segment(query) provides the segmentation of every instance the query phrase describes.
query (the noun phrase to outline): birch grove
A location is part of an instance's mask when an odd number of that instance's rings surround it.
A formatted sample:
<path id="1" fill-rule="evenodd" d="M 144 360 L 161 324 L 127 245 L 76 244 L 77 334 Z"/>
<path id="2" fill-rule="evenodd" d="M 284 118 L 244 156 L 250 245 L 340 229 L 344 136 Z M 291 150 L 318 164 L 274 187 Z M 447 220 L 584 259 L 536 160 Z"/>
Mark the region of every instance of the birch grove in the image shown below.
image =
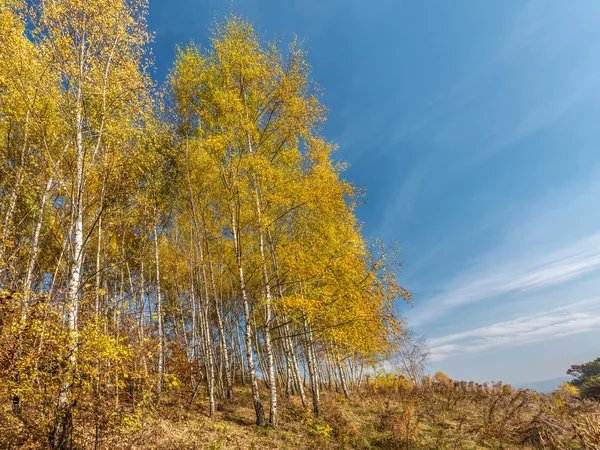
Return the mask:
<path id="1" fill-rule="evenodd" d="M 343 177 L 343 165 L 334 159 L 335 146 L 321 134 L 326 115 L 318 87 L 311 79 L 306 52 L 296 40 L 285 46 L 261 40 L 250 23 L 234 15 L 215 25 L 209 47 L 182 46 L 162 90 L 151 79 L 146 0 L 46 0 L 38 2 L 0 0 L 0 342 L 0 397 L 12 405 L 6 429 L 27 423 L 51 448 L 76 448 L 79 422 L 91 420 L 98 446 L 117 420 L 153 409 L 178 396 L 192 402 L 205 402 L 209 417 L 249 385 L 257 425 L 277 427 L 281 399 L 295 396 L 317 416 L 321 410 L 320 392 L 328 388 L 349 397 L 373 364 L 386 356 L 403 331 L 403 322 L 395 316 L 394 300 L 411 298 L 397 283 L 396 251 L 365 239 L 354 211 L 362 193 Z"/>

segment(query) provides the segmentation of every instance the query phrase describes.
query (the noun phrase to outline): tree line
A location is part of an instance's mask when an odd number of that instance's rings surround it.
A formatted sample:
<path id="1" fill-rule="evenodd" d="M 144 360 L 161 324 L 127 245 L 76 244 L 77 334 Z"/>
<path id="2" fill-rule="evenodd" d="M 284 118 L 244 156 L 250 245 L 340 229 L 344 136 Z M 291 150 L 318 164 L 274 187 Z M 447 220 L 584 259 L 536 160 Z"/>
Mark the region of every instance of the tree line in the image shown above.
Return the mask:
<path id="1" fill-rule="evenodd" d="M 215 25 L 207 48 L 192 44 L 179 48 L 164 87 L 153 82 L 146 0 L 0 0 L 0 372 L 2 401 L 11 403 L 11 417 L 48 439 L 53 448 L 70 448 L 77 420 L 89 413 L 100 433 L 115 411 L 150 407 L 184 384 L 192 399 L 205 389 L 209 415 L 214 416 L 217 401 L 230 401 L 238 384 L 250 385 L 257 424 L 278 426 L 278 397 L 294 395 L 319 415 L 320 390 L 335 385 L 346 394 L 365 377 L 369 364 L 386 355 L 403 334 L 403 322 L 395 316 L 393 300 L 411 297 L 397 282 L 396 251 L 365 239 L 354 211 L 362 192 L 342 177 L 343 165 L 332 158 L 335 147 L 320 131 L 327 114 L 317 85 L 312 81 L 305 51 L 295 39 L 288 46 L 260 40 L 251 23 L 233 14 Z"/>

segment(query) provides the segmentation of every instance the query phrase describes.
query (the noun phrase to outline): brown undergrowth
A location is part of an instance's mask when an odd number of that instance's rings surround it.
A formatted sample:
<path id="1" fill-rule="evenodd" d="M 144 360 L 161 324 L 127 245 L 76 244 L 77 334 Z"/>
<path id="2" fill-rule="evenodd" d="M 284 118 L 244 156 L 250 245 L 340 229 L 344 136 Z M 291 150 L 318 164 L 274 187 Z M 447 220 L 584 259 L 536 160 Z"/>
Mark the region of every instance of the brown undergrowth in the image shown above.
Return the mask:
<path id="1" fill-rule="evenodd" d="M 113 427 L 98 440 L 96 431 L 85 423 L 86 417 L 85 408 L 79 408 L 76 423 L 75 444 L 77 448 L 182 450 L 203 449 L 508 449 L 544 449 L 567 450 L 600 448 L 600 407 L 598 402 L 580 400 L 569 389 L 561 389 L 552 394 L 541 394 L 500 384 L 484 385 L 453 381 L 442 375 L 415 385 L 400 377 L 386 376 L 368 381 L 347 400 L 341 393 L 324 392 L 320 417 L 314 417 L 296 397 L 281 400 L 281 426 L 277 429 L 254 426 L 254 413 L 249 404 L 250 389 L 238 385 L 233 401 L 220 403 L 215 418 L 211 419 L 205 413 L 207 399 L 200 396 L 192 400 L 183 392 L 172 392 L 164 397 L 159 407 L 149 408 L 136 412 L 125 407 L 121 409 L 120 417 L 112 418 Z M 3 430 L 0 444 L 7 448 L 44 448 L 43 440 L 12 419 L 5 409 L 0 421 Z"/>

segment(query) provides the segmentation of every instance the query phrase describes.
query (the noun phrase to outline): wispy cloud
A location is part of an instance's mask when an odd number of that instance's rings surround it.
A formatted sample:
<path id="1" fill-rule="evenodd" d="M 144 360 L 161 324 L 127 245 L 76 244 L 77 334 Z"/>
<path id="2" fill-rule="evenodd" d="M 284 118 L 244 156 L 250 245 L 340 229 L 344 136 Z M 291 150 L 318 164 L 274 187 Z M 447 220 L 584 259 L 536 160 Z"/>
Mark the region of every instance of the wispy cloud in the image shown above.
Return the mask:
<path id="1" fill-rule="evenodd" d="M 505 260 L 479 270 L 475 268 L 469 271 L 443 288 L 440 294 L 428 300 L 429 304 L 435 304 L 435 310 L 424 311 L 422 315 L 412 318 L 418 325 L 437 319 L 456 307 L 481 301 L 506 293 L 522 291 L 537 290 L 564 283 L 579 278 L 588 273 L 600 269 L 600 234 L 595 234 L 568 245 L 557 251 L 544 254 L 532 259 L 522 262 L 523 255 L 515 254 L 513 260 Z"/>
<path id="2" fill-rule="evenodd" d="M 484 351 L 501 348 L 508 348 L 553 339 L 560 337 L 584 332 L 600 328 L 600 298 L 594 298 L 565 307 L 557 308 L 542 314 L 531 315 L 515 319 L 494 323 L 487 326 L 451 334 L 430 340 L 432 361 L 437 362 L 453 356 Z"/>

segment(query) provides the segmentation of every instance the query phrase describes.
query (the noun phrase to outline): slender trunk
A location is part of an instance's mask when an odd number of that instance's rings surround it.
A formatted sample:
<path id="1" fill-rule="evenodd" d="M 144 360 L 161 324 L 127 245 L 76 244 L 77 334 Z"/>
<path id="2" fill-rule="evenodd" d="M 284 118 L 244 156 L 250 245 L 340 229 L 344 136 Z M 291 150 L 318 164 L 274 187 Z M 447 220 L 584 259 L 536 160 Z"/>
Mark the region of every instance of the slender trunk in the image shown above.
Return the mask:
<path id="1" fill-rule="evenodd" d="M 338 354 L 337 353 L 334 355 L 335 359 L 336 365 L 338 369 L 340 378 L 340 383 L 344 394 L 346 398 L 350 398 L 345 374 Z"/>
<path id="2" fill-rule="evenodd" d="M 120 336 L 120 321 L 121 315 L 120 306 L 123 302 L 124 292 L 124 271 L 121 265 L 120 273 L 119 294 L 118 299 L 115 306 L 116 324 L 115 330 L 116 338 L 116 342 L 119 342 Z M 119 409 L 120 394 L 119 385 L 119 371 L 115 370 L 114 376 L 115 394 L 115 410 Z M 110 366 L 110 360 L 109 362 L 109 368 Z"/>
<path id="3" fill-rule="evenodd" d="M 2 229 L 2 233 L 0 236 L 0 262 L 4 262 L 6 246 L 6 242 L 9 238 L 13 216 L 16 206 L 22 184 L 25 178 L 24 168 L 25 162 L 25 152 L 28 147 L 29 133 L 29 113 L 28 111 L 25 117 L 24 137 L 22 146 L 21 147 L 20 166 L 17 170 L 16 168 L 17 174 L 14 186 L 10 196 L 9 202 Z M 4 274 L 0 271 L 0 282 L 2 282 L 2 275 Z"/>
<path id="4" fill-rule="evenodd" d="M 65 235 L 59 256 L 56 260 L 55 269 L 53 273 L 48 294 L 49 297 L 52 298 L 54 293 L 54 287 L 55 287 L 59 271 L 61 267 L 63 258 L 67 251 L 69 236 Z M 66 267 L 65 270 L 66 273 Z"/>
<path id="5" fill-rule="evenodd" d="M 210 259 L 210 254 L 208 254 L 209 259 L 208 264 L 211 281 L 212 291 L 215 303 L 215 307 L 217 319 L 217 324 L 220 342 L 220 349 L 225 367 L 226 389 L 226 398 L 229 400 L 233 398 L 233 383 L 229 359 L 229 355 L 222 318 L 222 313 L 217 293 L 212 262 Z M 207 245 L 207 253 L 208 251 L 208 243 Z"/>
<path id="6" fill-rule="evenodd" d="M 100 217 L 98 221 L 98 237 L 97 242 L 96 263 L 95 286 L 95 313 L 97 318 L 100 313 L 100 301 L 101 279 L 101 255 L 100 257 L 102 246 L 101 248 L 102 240 L 102 217 Z"/>
<path id="7" fill-rule="evenodd" d="M 191 326 L 191 358 L 194 363 L 197 359 L 198 351 L 197 328 L 197 307 L 196 302 L 195 295 L 193 291 L 193 280 L 192 278 L 191 299 L 192 325 Z"/>
<path id="8" fill-rule="evenodd" d="M 159 251 L 158 238 L 158 225 L 155 224 L 154 233 L 154 247 L 155 257 L 156 279 L 157 301 L 158 330 L 159 338 L 158 378 L 157 391 L 158 400 L 160 400 L 162 389 L 164 373 L 165 352 L 164 343 L 163 316 L 162 304 L 161 285 Z"/>
<path id="9" fill-rule="evenodd" d="M 238 354 L 238 358 L 240 366 L 240 370 L 241 384 L 245 386 L 246 378 L 246 364 L 244 363 L 243 352 L 243 348 L 242 339 L 240 335 L 241 333 L 239 327 L 236 327 L 235 334 L 237 341 Z"/>
<path id="10" fill-rule="evenodd" d="M 209 327 L 205 312 L 200 308 L 198 315 L 200 331 L 201 331 L 202 345 L 204 356 L 205 375 L 207 380 L 207 391 L 209 398 L 209 413 L 210 417 L 214 417 L 216 410 L 214 394 L 215 377 L 214 374 L 214 365 L 210 342 L 210 336 L 208 331 Z"/>
<path id="11" fill-rule="evenodd" d="M 43 191 L 39 213 L 31 245 L 31 250 L 24 287 L 25 297 L 25 306 L 27 306 L 33 280 L 33 274 L 39 252 L 39 239 L 41 231 L 47 198 L 53 183 L 53 176 L 50 176 Z"/>
<path id="12" fill-rule="evenodd" d="M 298 387 L 293 369 L 291 365 L 291 360 L 286 356 L 286 375 L 288 384 L 287 389 L 286 396 L 293 396 L 299 394 Z M 305 406 L 307 405 L 302 405 Z"/>
<path id="13" fill-rule="evenodd" d="M 29 301 L 31 294 L 31 288 L 34 270 L 37 260 L 39 245 L 39 238 L 43 222 L 43 220 L 47 198 L 53 181 L 53 176 L 50 176 L 43 191 L 38 219 L 35 227 L 31 245 L 30 257 L 28 263 L 25 280 L 23 288 L 24 294 L 24 298 L 22 316 L 22 323 L 25 324 L 27 319 Z M 18 416 L 21 412 L 21 399 L 19 395 L 13 395 L 13 413 Z M 20 373 L 18 370 L 15 376 L 15 382 L 18 386 L 20 383 Z M 21 335 L 19 335 L 19 340 L 21 340 Z M 21 348 L 19 344 L 17 348 Z"/>
<path id="14" fill-rule="evenodd" d="M 75 347 L 77 344 L 77 326 L 78 304 L 83 256 L 83 207 L 82 203 L 83 195 L 84 159 L 83 136 L 83 123 L 82 112 L 83 108 L 82 97 L 82 88 L 80 85 L 78 94 L 77 127 L 76 185 L 75 199 L 73 207 L 75 208 L 74 217 L 75 222 L 74 226 L 71 273 L 69 283 L 69 328 L 75 335 Z"/>
<path id="15" fill-rule="evenodd" d="M 314 353 L 314 342 L 311 329 L 305 316 L 303 320 L 304 327 L 304 331 L 306 335 L 306 356 L 311 387 L 313 404 L 313 411 L 316 416 L 318 416 L 320 412 L 320 389 L 317 371 L 315 354 Z"/>
<path id="16" fill-rule="evenodd" d="M 15 184 L 12 191 L 4 221 L 2 232 L 0 236 L 0 262 L 4 262 L 6 248 L 6 244 L 9 238 L 12 220 L 17 201 L 20 188 L 24 178 L 23 170 L 18 170 Z M 1 272 L 0 275 L 4 275 Z M 1 277 L 0 281 L 3 281 Z"/>
<path id="17" fill-rule="evenodd" d="M 70 366 L 67 370 L 71 373 L 61 385 L 58 403 L 57 420 L 51 438 L 52 447 L 63 450 L 72 448 L 72 415 L 70 402 L 71 392 L 71 377 L 75 369 L 78 342 L 77 329 L 79 302 L 79 296 L 83 255 L 83 212 L 84 162 L 83 123 L 83 85 L 86 41 L 83 35 L 79 57 L 80 62 L 76 104 L 76 179 L 74 188 L 73 211 L 74 228 L 72 239 L 71 268 L 69 280 L 67 309 L 69 329 L 72 335 L 73 342 L 70 351 L 69 362 Z"/>
<path id="18" fill-rule="evenodd" d="M 129 290 L 132 301 L 131 311 L 133 320 L 133 326 L 135 330 L 135 321 L 138 320 L 138 311 L 139 305 L 136 296 L 136 291 L 134 286 L 132 274 L 130 266 L 129 261 L 125 260 L 129 283 Z M 134 412 L 136 407 L 136 396 L 137 380 L 135 377 L 131 379 L 130 389 L 131 401 L 133 406 Z M 138 373 L 138 359 L 134 358 L 133 362 L 134 366 L 134 373 Z M 141 340 L 139 344 L 141 349 Z M 105 290 L 108 292 L 108 289 Z"/>
<path id="19" fill-rule="evenodd" d="M 335 391 L 338 392 L 338 385 L 336 372 L 331 369 L 332 366 L 333 368 L 333 363 L 334 357 L 330 351 L 326 349 L 326 352 L 328 357 L 326 361 L 326 366 L 328 382 L 327 385 L 328 390 L 332 391 L 332 381 L 335 385 Z M 333 375 L 332 377 L 332 373 L 333 371 Z"/>
<path id="20" fill-rule="evenodd" d="M 203 216 L 203 229 L 204 241 L 206 248 L 207 261 L 204 263 L 204 256 L 201 250 L 202 268 L 206 288 L 207 302 L 206 306 L 208 310 L 208 300 L 209 296 L 208 287 L 210 285 L 212 297 L 213 297 L 217 321 L 221 358 L 221 362 L 224 367 L 226 382 L 226 397 L 229 401 L 233 396 L 233 384 L 230 367 L 229 356 L 222 317 L 222 313 L 219 301 L 219 296 L 217 291 L 212 260 L 208 240 L 206 236 L 207 233 L 206 224 Z M 207 265 L 210 279 L 210 283 L 207 279 L 206 270 Z"/>
<path id="21" fill-rule="evenodd" d="M 143 260 L 140 264 L 140 302 L 139 309 L 140 307 L 139 316 L 139 335 L 140 345 L 143 345 L 145 337 L 145 300 L 144 277 L 144 263 Z M 148 375 L 148 369 L 147 365 L 146 354 L 144 350 L 142 353 L 142 363 L 144 370 L 144 378 L 147 379 Z"/>
<path id="22" fill-rule="evenodd" d="M 294 343 L 290 335 L 289 325 L 286 323 L 284 326 L 284 331 L 286 335 L 284 340 L 288 341 L 288 347 L 289 347 L 292 366 L 292 373 L 294 377 L 297 389 L 300 394 L 303 406 L 307 408 L 308 404 L 307 398 L 306 396 L 304 383 L 301 375 L 299 367 L 298 358 L 296 354 L 295 347 Z"/>
<path id="23" fill-rule="evenodd" d="M 100 297 L 101 275 L 101 270 L 100 263 L 101 265 L 102 225 L 102 213 L 104 198 L 105 184 L 105 180 L 104 178 L 102 186 L 99 209 L 98 230 L 97 250 L 96 255 L 96 272 L 95 276 L 96 280 L 95 291 L 95 311 L 97 318 L 100 313 Z"/>
<path id="24" fill-rule="evenodd" d="M 269 419 L 271 426 L 277 427 L 277 392 L 275 371 L 273 351 L 271 337 L 271 322 L 273 317 L 272 308 L 272 300 L 269 276 L 268 277 L 267 261 L 265 256 L 264 233 L 262 219 L 262 212 L 260 195 L 260 191 L 256 175 L 254 173 L 253 180 L 259 240 L 259 248 L 261 259 L 262 271 L 265 299 L 265 324 L 264 329 L 265 347 L 267 355 L 267 366 L 270 394 L 270 412 Z M 253 151 L 252 142 L 249 135 L 247 136 L 249 151 L 252 155 Z"/>
<path id="25" fill-rule="evenodd" d="M 214 417 L 215 413 L 215 400 L 214 396 L 215 378 L 215 368 L 211 342 L 210 331 L 208 320 L 209 308 L 209 293 L 205 267 L 204 255 L 201 244 L 198 245 L 199 251 L 202 279 L 202 283 L 204 287 L 204 293 L 203 310 L 201 310 L 199 315 L 202 323 L 203 337 L 205 344 L 205 363 L 207 371 L 207 384 L 210 408 L 210 417 Z"/>
<path id="26" fill-rule="evenodd" d="M 291 355 L 289 349 L 288 342 L 285 335 L 285 329 L 282 336 L 280 331 L 281 344 L 285 358 L 285 380 L 286 398 L 288 398 L 295 393 L 295 380 L 294 380 L 291 368 Z M 276 318 L 276 323 L 279 330 L 282 326 Z"/>
<path id="27" fill-rule="evenodd" d="M 205 310 L 201 315 L 203 322 L 204 333 L 206 342 L 206 357 L 208 369 L 208 383 L 209 405 L 209 413 L 210 417 L 214 417 L 216 412 L 215 395 L 215 369 L 214 358 L 210 336 L 210 329 L 207 315 L 209 310 Z"/>
<path id="28" fill-rule="evenodd" d="M 192 314 L 192 320 L 190 334 L 191 350 L 190 352 L 191 368 L 195 367 L 198 362 L 198 336 L 197 329 L 198 331 L 197 309 L 196 300 L 194 292 L 193 273 L 191 279 L 190 300 L 191 304 L 190 307 Z M 196 383 L 195 378 L 195 371 L 191 369 L 191 380 L 193 389 L 192 398 L 195 398 L 197 392 L 197 388 L 200 382 Z M 189 263 L 193 266 L 193 263 Z"/>
<path id="29" fill-rule="evenodd" d="M 283 346 L 286 356 L 287 370 L 291 374 L 296 390 L 300 394 L 303 406 L 306 408 L 308 404 L 303 383 L 301 377 L 298 361 L 292 340 L 290 336 L 290 330 L 288 320 L 284 314 L 283 319 Z M 279 276 L 279 269 L 278 262 L 271 233 L 269 229 L 267 229 L 267 233 L 268 241 L 271 247 L 271 251 L 274 268 L 277 279 L 277 288 L 280 300 L 284 295 L 281 279 Z"/>
<path id="30" fill-rule="evenodd" d="M 244 311 L 246 355 L 249 376 L 251 384 L 253 401 L 256 415 L 256 422 L 258 426 L 264 426 L 265 422 L 263 406 L 260 397 L 259 389 L 256 375 L 252 349 L 252 333 L 250 308 L 246 288 L 242 260 L 242 252 L 239 233 L 237 228 L 236 211 L 232 201 L 231 209 L 232 219 L 232 229 L 240 287 Z"/>
<path id="31" fill-rule="evenodd" d="M 205 236 L 208 262 L 211 280 L 212 292 L 214 299 L 218 322 L 218 326 L 220 343 L 226 365 L 227 389 L 227 398 L 230 399 L 232 395 L 232 389 L 231 377 L 229 372 L 227 352 L 218 302 L 213 272 L 210 257 L 208 243 Z M 199 239 L 200 237 L 200 230 L 197 222 L 196 207 L 195 200 L 191 182 L 189 162 L 189 137 L 186 135 L 186 157 L 188 186 L 194 226 Z M 205 305 L 207 317 L 207 334 L 209 349 L 210 351 L 210 331 L 208 327 L 209 290 L 202 245 L 201 241 L 198 246 L 201 260 L 202 268 L 203 282 L 205 289 Z M 211 373 L 209 383 L 209 395 L 211 403 L 211 417 L 214 416 L 214 371 L 212 355 L 212 350 L 210 356 Z M 204 234 L 206 234 L 206 226 L 204 223 Z"/>
<path id="32" fill-rule="evenodd" d="M 290 379 L 286 371 L 287 366 L 284 361 L 285 357 L 285 352 L 277 351 L 279 346 L 275 346 L 276 350 L 274 351 L 274 355 L 276 380 L 280 390 L 285 389 L 287 390 L 288 383 Z"/>

